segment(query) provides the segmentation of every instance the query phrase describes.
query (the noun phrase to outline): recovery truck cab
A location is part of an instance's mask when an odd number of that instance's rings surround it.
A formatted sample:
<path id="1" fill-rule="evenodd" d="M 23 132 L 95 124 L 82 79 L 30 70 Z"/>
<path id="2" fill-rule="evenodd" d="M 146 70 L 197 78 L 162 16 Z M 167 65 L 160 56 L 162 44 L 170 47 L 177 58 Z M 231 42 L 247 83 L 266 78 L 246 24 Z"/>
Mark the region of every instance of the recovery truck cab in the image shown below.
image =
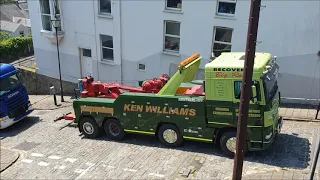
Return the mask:
<path id="1" fill-rule="evenodd" d="M 1 62 L 0 69 L 0 129 L 6 128 L 19 121 L 23 119 L 33 111 L 33 109 L 28 96 L 25 86 L 23 85 L 17 69 L 13 65 L 9 64 L 2 64 Z"/>
<path id="2" fill-rule="evenodd" d="M 167 146 L 180 146 L 184 140 L 193 140 L 218 144 L 226 155 L 233 156 L 236 145 L 237 118 L 239 110 L 240 97 L 245 53 L 222 53 L 219 57 L 205 66 L 205 80 L 200 82 L 193 79 L 199 67 L 202 57 L 197 53 L 179 64 L 178 70 L 158 93 L 140 93 L 124 92 L 115 99 L 97 98 L 81 98 L 74 101 L 75 120 L 81 133 L 90 138 L 96 138 L 103 130 L 109 138 L 116 140 L 122 140 L 126 133 L 137 133 L 157 136 L 161 142 Z M 279 67 L 274 57 L 267 53 L 256 53 L 252 83 L 252 96 L 249 108 L 249 114 L 247 132 L 247 151 L 258 151 L 268 149 L 281 129 L 282 120 L 279 116 L 278 111 L 280 100 L 280 95 L 277 84 L 277 76 Z"/>

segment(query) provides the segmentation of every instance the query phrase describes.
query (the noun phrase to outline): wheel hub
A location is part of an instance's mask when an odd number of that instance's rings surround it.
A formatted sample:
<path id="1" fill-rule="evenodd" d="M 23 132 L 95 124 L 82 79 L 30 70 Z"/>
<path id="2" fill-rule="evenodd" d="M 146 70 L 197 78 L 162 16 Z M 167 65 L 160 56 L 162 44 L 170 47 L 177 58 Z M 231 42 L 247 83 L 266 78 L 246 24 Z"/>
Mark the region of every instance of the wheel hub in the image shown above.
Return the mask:
<path id="1" fill-rule="evenodd" d="M 89 134 L 93 134 L 94 130 L 93 125 L 91 123 L 87 122 L 86 121 L 83 125 L 83 129 L 85 132 L 85 133 Z"/>
<path id="2" fill-rule="evenodd" d="M 112 135 L 115 136 L 119 135 L 120 131 L 118 126 L 115 124 L 110 124 L 109 126 L 109 130 Z"/>
<path id="3" fill-rule="evenodd" d="M 236 137 L 232 137 L 228 139 L 226 143 L 226 146 L 228 150 L 235 153 L 236 149 Z"/>
<path id="4" fill-rule="evenodd" d="M 170 129 L 168 129 L 163 132 L 163 137 L 166 142 L 171 143 L 171 144 L 176 142 L 178 138 L 177 134 L 174 130 Z"/>

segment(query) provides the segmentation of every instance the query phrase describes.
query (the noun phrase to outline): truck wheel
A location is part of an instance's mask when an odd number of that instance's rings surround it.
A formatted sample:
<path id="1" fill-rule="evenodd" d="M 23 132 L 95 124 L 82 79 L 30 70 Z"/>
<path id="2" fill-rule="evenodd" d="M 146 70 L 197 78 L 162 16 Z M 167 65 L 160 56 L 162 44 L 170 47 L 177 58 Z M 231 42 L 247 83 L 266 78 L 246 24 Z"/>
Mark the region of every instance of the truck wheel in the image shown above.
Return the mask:
<path id="1" fill-rule="evenodd" d="M 90 138 L 94 138 L 98 137 L 101 133 L 101 128 L 99 127 L 94 119 L 89 117 L 83 117 L 82 119 L 81 117 L 80 123 L 80 127 L 79 125 L 80 130 L 86 137 Z"/>
<path id="2" fill-rule="evenodd" d="M 183 140 L 183 138 L 180 132 L 176 126 L 170 124 L 166 124 L 161 126 L 158 132 L 158 137 L 161 142 L 165 145 L 170 147 L 174 147 L 179 146 L 182 144 Z"/>
<path id="3" fill-rule="evenodd" d="M 115 140 L 121 140 L 123 139 L 125 134 L 124 130 L 119 122 L 120 121 L 118 121 L 114 119 L 111 119 L 107 120 L 104 124 L 104 130 L 108 138 Z"/>
<path id="4" fill-rule="evenodd" d="M 223 134 L 222 135 L 220 139 L 220 147 L 223 153 L 227 155 L 227 156 L 234 157 L 236 149 L 236 133 L 235 131 L 231 131 Z M 247 152 L 247 146 L 245 146 L 245 156 Z"/>

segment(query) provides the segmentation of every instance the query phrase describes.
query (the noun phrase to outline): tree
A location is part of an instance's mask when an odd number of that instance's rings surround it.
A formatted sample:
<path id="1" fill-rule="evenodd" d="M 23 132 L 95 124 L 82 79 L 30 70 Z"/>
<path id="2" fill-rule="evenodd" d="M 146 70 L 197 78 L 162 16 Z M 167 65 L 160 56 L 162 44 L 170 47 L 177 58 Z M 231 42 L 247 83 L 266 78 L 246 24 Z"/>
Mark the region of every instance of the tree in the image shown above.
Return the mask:
<path id="1" fill-rule="evenodd" d="M 8 33 L 4 32 L 0 32 L 0 42 L 4 41 L 10 38 L 10 35 Z"/>

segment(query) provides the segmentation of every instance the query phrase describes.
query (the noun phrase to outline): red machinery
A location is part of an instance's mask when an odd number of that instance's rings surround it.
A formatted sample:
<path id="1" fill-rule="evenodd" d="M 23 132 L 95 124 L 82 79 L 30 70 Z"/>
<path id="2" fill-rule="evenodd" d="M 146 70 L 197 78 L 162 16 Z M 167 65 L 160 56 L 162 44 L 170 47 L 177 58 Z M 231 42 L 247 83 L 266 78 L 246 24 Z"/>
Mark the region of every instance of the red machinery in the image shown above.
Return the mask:
<path id="1" fill-rule="evenodd" d="M 90 76 L 85 78 L 80 81 L 83 85 L 84 90 L 80 93 L 82 98 L 89 97 L 96 97 L 109 98 L 116 99 L 119 95 L 123 93 L 123 91 L 131 92 L 144 93 L 155 93 L 159 92 L 164 85 L 168 82 L 169 76 L 165 74 L 163 74 L 159 79 L 155 78 L 147 81 L 142 84 L 142 88 L 139 88 L 127 86 L 123 86 L 117 83 L 106 83 L 94 82 L 94 78 Z"/>

